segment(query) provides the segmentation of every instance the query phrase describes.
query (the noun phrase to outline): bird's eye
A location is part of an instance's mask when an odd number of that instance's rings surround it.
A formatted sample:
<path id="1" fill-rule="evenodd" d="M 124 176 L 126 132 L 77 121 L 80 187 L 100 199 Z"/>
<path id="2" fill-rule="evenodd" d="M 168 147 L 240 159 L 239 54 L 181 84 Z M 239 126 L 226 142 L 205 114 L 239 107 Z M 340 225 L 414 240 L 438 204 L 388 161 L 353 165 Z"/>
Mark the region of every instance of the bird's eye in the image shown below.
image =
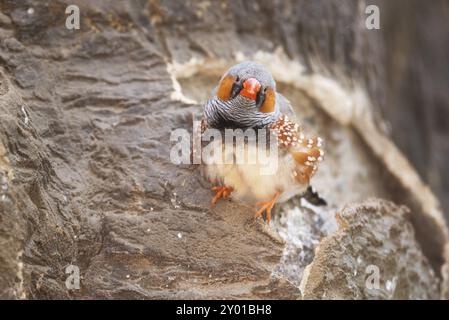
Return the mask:
<path id="1" fill-rule="evenodd" d="M 240 80 L 239 76 L 237 76 L 231 90 L 230 97 L 232 99 L 236 97 L 239 94 L 243 87 L 243 85 Z"/>
<path id="2" fill-rule="evenodd" d="M 274 112 L 275 110 L 275 93 L 273 89 L 265 87 L 264 90 L 260 90 L 259 94 L 257 95 L 256 104 L 259 108 L 260 112 L 269 113 Z"/>
<path id="3" fill-rule="evenodd" d="M 261 107 L 265 99 L 265 97 L 266 89 L 262 89 L 264 90 L 260 90 L 257 94 L 256 99 L 256 105 L 259 109 Z"/>
<path id="4" fill-rule="evenodd" d="M 258 92 L 256 99 L 256 105 L 259 109 L 261 107 L 265 100 L 266 95 L 268 88 L 269 87 L 264 87 L 263 89 Z"/>

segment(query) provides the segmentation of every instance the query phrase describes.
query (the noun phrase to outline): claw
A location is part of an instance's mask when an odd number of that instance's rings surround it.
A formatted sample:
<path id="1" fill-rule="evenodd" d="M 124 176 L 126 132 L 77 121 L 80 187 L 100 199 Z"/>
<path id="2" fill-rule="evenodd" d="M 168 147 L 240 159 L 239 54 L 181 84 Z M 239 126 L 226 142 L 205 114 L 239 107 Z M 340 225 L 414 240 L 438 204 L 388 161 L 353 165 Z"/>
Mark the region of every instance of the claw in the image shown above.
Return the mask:
<path id="1" fill-rule="evenodd" d="M 211 201 L 212 205 L 215 205 L 221 198 L 225 199 L 228 198 L 234 189 L 232 187 L 222 186 L 216 186 L 211 189 L 215 192 L 215 196 L 213 197 Z"/>
<path id="2" fill-rule="evenodd" d="M 266 219 L 268 223 L 270 222 L 271 218 L 271 211 L 274 205 L 278 199 L 281 193 L 277 192 L 276 193 L 272 199 L 268 201 L 258 202 L 256 203 L 256 207 L 261 207 L 256 211 L 255 216 L 255 218 L 259 217 L 263 217 L 263 214 L 265 210 L 266 212 Z"/>

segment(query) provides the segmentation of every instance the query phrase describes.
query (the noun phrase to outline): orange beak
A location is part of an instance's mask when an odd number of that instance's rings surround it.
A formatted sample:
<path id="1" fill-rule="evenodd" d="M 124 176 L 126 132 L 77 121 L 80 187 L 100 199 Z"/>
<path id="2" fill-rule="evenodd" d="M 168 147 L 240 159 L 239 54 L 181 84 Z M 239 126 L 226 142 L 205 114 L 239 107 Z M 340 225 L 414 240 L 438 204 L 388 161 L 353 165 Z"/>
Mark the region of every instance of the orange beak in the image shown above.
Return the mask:
<path id="1" fill-rule="evenodd" d="M 239 94 L 250 99 L 255 100 L 256 100 L 257 94 L 261 88 L 261 84 L 260 83 L 257 79 L 253 78 L 249 78 L 243 82 L 243 87 Z"/>

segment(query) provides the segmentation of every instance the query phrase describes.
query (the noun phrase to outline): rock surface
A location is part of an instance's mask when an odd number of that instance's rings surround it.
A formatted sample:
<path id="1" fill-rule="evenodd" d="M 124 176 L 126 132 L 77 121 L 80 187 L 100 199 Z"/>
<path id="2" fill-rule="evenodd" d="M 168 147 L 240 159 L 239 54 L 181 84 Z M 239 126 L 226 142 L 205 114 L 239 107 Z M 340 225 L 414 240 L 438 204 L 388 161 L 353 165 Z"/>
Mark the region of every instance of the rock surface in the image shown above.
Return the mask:
<path id="1" fill-rule="evenodd" d="M 350 297 L 357 299 L 438 299 L 438 280 L 415 240 L 413 228 L 406 217 L 409 213 L 407 207 L 398 207 L 391 203 L 380 200 L 372 199 L 363 203 L 345 207 L 338 215 L 339 230 L 333 234 L 323 239 L 317 248 L 313 262 L 307 268 L 306 274 L 302 280 L 302 289 L 303 297 L 307 299 L 342 299 Z"/>
<path id="2" fill-rule="evenodd" d="M 339 77 L 322 78 L 314 63 L 319 56 L 324 67 L 345 66 L 345 77 L 357 80 L 371 60 L 361 54 L 368 44 L 360 40 L 357 19 L 361 9 L 349 2 L 337 7 L 334 2 L 283 1 L 245 2 L 230 6 L 226 2 L 166 1 L 80 1 L 81 30 L 66 30 L 64 13 L 69 1 L 3 1 L 0 7 L 0 298 L 74 298 L 259 298 L 282 299 L 313 298 L 436 298 L 447 283 L 441 270 L 445 260 L 443 248 L 447 241 L 447 230 L 430 193 L 407 164 L 393 171 L 390 164 L 406 161 L 393 147 L 383 155 L 379 155 L 354 123 L 342 121 L 347 110 L 337 105 L 353 104 L 348 95 L 322 97 L 316 87 L 340 82 Z M 301 199 L 293 199 L 279 208 L 271 226 L 252 219 L 252 208 L 225 201 L 211 210 L 209 185 L 202 180 L 196 166 L 176 165 L 170 161 L 170 132 L 177 128 L 191 129 L 193 119 L 201 110 L 201 104 L 225 68 L 245 56 L 265 61 L 279 81 L 280 90 L 290 99 L 305 126 L 325 137 L 327 157 L 313 184 L 330 205 L 317 209 Z M 395 291 L 366 292 L 361 272 L 354 264 L 362 249 L 367 255 L 362 259 L 378 263 L 383 279 L 397 279 Z M 373 196 L 390 199 L 410 207 L 412 213 L 382 200 L 347 206 L 340 215 L 348 226 L 338 227 L 334 216 L 343 206 L 355 201 L 362 202 Z M 66 268 L 71 265 L 80 267 L 80 290 L 68 290 Z M 322 32 L 328 37 L 314 43 L 309 40 Z M 332 28 L 323 23 L 331 16 Z M 296 67 L 286 72 L 280 65 Z M 365 242 L 374 244 L 364 249 Z M 351 276 L 356 269 L 360 276 Z"/>

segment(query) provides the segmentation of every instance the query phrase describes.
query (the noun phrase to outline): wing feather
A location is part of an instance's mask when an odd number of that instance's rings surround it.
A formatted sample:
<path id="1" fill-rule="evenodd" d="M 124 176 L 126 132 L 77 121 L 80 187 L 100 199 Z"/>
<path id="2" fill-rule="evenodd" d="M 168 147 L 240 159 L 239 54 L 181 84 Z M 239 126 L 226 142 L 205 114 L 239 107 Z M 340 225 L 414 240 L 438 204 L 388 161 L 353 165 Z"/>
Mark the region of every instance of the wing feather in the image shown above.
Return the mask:
<path id="1" fill-rule="evenodd" d="M 294 121 L 291 121 L 287 115 L 282 114 L 275 123 L 272 124 L 270 129 L 275 133 L 280 147 L 286 149 L 293 158 L 297 164 L 292 175 L 301 183 L 309 183 L 310 179 L 315 173 L 319 162 L 323 161 L 324 152 L 322 149 L 322 139 L 318 137 L 310 138 L 305 137 L 302 127 Z"/>

